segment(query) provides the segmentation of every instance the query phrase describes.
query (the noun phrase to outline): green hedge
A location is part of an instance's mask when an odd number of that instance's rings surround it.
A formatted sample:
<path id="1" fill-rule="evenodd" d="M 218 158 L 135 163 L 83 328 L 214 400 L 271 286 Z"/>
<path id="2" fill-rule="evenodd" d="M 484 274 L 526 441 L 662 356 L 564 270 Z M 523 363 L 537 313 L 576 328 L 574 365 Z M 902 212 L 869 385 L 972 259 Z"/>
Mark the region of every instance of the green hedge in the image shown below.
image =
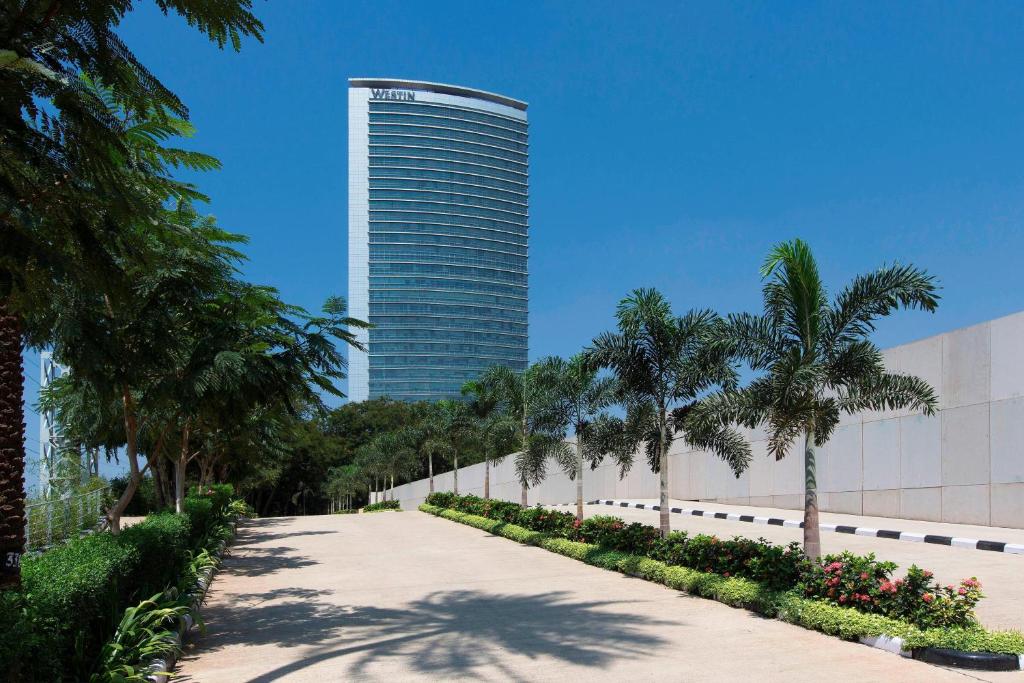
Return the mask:
<path id="1" fill-rule="evenodd" d="M 126 528 L 117 536 L 104 532 L 73 540 L 41 555 L 24 557 L 22 569 L 22 591 L 0 593 L 0 613 L 4 626 L 0 631 L 0 680 L 17 681 L 86 680 L 104 642 L 112 635 L 126 607 L 176 584 L 194 552 L 198 550 L 203 537 L 201 531 L 211 524 L 212 503 L 208 499 L 188 497 L 186 501 L 187 515 L 178 515 L 168 512 L 153 514 L 139 523 Z"/>
<path id="2" fill-rule="evenodd" d="M 665 563 L 647 557 L 606 549 L 596 545 L 563 539 L 506 522 L 423 503 L 419 510 L 447 519 L 465 524 L 522 543 L 536 546 L 599 567 L 617 571 L 662 584 L 671 588 L 711 599 L 828 634 L 851 640 L 882 635 L 902 638 L 907 649 L 929 646 L 954 648 L 966 651 L 979 651 L 1018 654 L 1024 653 L 1024 634 L 1018 631 L 989 631 L 980 627 L 961 629 L 920 629 L 902 621 L 802 597 L 791 591 L 774 591 L 759 583 L 742 577 L 729 577 Z"/>
<path id="3" fill-rule="evenodd" d="M 388 500 L 366 505 L 362 509 L 363 512 L 374 512 L 390 510 L 394 511 L 401 510 L 399 501 L 395 500 Z"/>

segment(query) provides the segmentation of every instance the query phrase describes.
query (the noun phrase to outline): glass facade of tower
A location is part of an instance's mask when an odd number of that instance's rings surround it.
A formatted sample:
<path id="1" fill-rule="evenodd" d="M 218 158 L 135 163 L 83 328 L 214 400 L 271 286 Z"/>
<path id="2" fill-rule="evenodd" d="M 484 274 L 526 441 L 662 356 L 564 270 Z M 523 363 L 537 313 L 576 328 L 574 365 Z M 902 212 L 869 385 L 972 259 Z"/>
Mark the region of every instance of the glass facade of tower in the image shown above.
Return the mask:
<path id="1" fill-rule="evenodd" d="M 433 400 L 460 396 L 461 385 L 495 363 L 521 370 L 527 365 L 528 322 L 528 131 L 524 105 L 502 97 L 454 87 L 420 83 L 383 81 L 365 88 L 366 172 L 365 284 L 368 319 L 375 327 L 368 332 L 365 397 L 355 383 L 363 378 L 354 372 L 349 394 L 353 400 L 385 396 L 403 400 Z"/>

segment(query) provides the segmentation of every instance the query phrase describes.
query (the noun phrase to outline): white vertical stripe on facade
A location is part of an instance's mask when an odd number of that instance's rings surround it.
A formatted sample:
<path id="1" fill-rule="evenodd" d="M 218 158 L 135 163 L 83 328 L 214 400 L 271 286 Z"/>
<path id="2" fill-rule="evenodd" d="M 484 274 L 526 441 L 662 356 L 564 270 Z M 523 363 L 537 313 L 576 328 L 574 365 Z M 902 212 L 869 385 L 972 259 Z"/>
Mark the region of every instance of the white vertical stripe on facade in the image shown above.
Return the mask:
<path id="1" fill-rule="evenodd" d="M 369 300 L 368 187 L 368 90 L 350 88 L 348 114 L 348 218 L 349 240 L 348 265 L 348 300 L 351 316 L 364 321 L 369 319 Z M 367 353 L 350 347 L 349 360 L 349 400 L 362 401 L 369 397 L 369 363 Z M 368 330 L 356 330 L 355 335 L 357 340 L 368 347 L 369 335 Z"/>

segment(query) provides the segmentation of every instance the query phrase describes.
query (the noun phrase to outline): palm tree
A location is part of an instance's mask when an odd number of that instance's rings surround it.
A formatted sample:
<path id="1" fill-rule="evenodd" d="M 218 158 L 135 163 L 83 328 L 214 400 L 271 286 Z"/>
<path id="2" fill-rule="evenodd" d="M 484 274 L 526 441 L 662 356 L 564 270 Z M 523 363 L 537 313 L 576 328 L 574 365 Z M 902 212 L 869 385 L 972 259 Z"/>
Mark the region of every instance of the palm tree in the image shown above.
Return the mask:
<path id="1" fill-rule="evenodd" d="M 496 387 L 487 381 L 473 380 L 464 384 L 462 388 L 463 395 L 472 396 L 468 406 L 475 419 L 474 425 L 477 432 L 477 440 L 484 457 L 485 468 L 484 485 L 484 499 L 490 499 L 490 471 L 492 466 L 499 464 L 515 449 L 519 427 L 517 419 L 503 410 Z"/>
<path id="2" fill-rule="evenodd" d="M 539 484 L 545 478 L 548 459 L 554 458 L 560 461 L 566 457 L 567 447 L 564 440 L 554 424 L 551 410 L 550 383 L 545 376 L 545 367 L 539 363 L 535 363 L 520 373 L 504 366 L 491 366 L 478 378 L 477 383 L 487 388 L 500 410 L 517 422 L 517 451 L 514 456 L 516 473 L 521 485 L 521 505 L 525 508 L 528 504 L 528 490 L 530 486 Z"/>
<path id="3" fill-rule="evenodd" d="M 886 372 L 880 350 L 868 339 L 876 320 L 901 307 L 934 311 L 938 302 L 935 278 L 912 266 L 890 265 L 866 275 L 857 276 L 830 304 L 809 245 L 798 239 L 774 247 L 762 266 L 764 311 L 761 315 L 742 314 L 729 316 L 724 341 L 756 371 L 765 373 L 740 390 L 722 392 L 708 399 L 697 412 L 701 419 L 711 423 L 724 419 L 750 427 L 767 423 L 769 453 L 781 460 L 794 440 L 803 433 L 805 486 L 804 525 L 804 551 L 811 559 L 821 556 L 816 487 L 816 448 L 826 445 L 842 414 L 868 410 L 911 408 L 932 415 L 938 402 L 933 388 L 920 378 Z"/>
<path id="4" fill-rule="evenodd" d="M 616 402 L 617 388 L 614 378 L 600 377 L 598 368 L 588 362 L 585 354 L 578 353 L 567 361 L 559 357 L 552 357 L 541 361 L 545 367 L 544 374 L 550 384 L 550 393 L 555 423 L 562 429 L 571 427 L 575 434 L 575 457 L 573 461 L 564 462 L 564 467 L 571 478 L 575 479 L 577 516 L 580 522 L 583 518 L 583 475 L 585 459 L 589 460 L 592 467 L 596 467 L 607 452 L 606 442 L 601 436 L 603 426 L 610 416 L 603 410 Z"/>
<path id="5" fill-rule="evenodd" d="M 426 448 L 428 453 L 443 453 L 451 457 L 453 464 L 453 492 L 458 495 L 458 458 L 460 453 L 464 453 L 475 445 L 476 438 L 474 421 L 468 405 L 460 401 L 442 400 L 434 404 L 427 417 L 428 428 L 432 435 Z"/>
<path id="6" fill-rule="evenodd" d="M 675 433 L 680 433 L 691 445 L 711 450 L 740 472 L 749 460 L 749 447 L 739 434 L 719 424 L 709 422 L 697 423 L 689 419 L 689 414 L 701 395 L 717 386 L 732 387 L 736 381 L 736 371 L 726 350 L 713 343 L 721 325 L 721 319 L 712 311 L 691 311 L 681 317 L 673 315 L 668 301 L 655 289 L 638 289 L 619 303 L 617 310 L 618 332 L 606 332 L 597 337 L 586 352 L 588 364 L 613 370 L 618 381 L 621 400 L 628 410 L 615 449 L 626 471 L 637 447 L 644 445 L 651 469 L 660 474 L 659 497 L 660 526 L 663 537 L 669 533 L 669 450 Z"/>

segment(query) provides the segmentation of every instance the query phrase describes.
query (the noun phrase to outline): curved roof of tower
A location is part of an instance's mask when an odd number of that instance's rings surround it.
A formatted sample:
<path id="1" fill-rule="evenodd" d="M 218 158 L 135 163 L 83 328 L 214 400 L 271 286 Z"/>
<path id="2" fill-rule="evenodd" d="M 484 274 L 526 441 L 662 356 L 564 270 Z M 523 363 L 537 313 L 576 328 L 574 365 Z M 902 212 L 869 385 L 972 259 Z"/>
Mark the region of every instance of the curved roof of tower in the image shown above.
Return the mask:
<path id="1" fill-rule="evenodd" d="M 349 78 L 349 88 L 379 88 L 416 90 L 474 98 L 507 106 L 523 111 L 527 110 L 528 102 L 481 90 L 454 85 L 412 80 L 385 78 Z"/>

